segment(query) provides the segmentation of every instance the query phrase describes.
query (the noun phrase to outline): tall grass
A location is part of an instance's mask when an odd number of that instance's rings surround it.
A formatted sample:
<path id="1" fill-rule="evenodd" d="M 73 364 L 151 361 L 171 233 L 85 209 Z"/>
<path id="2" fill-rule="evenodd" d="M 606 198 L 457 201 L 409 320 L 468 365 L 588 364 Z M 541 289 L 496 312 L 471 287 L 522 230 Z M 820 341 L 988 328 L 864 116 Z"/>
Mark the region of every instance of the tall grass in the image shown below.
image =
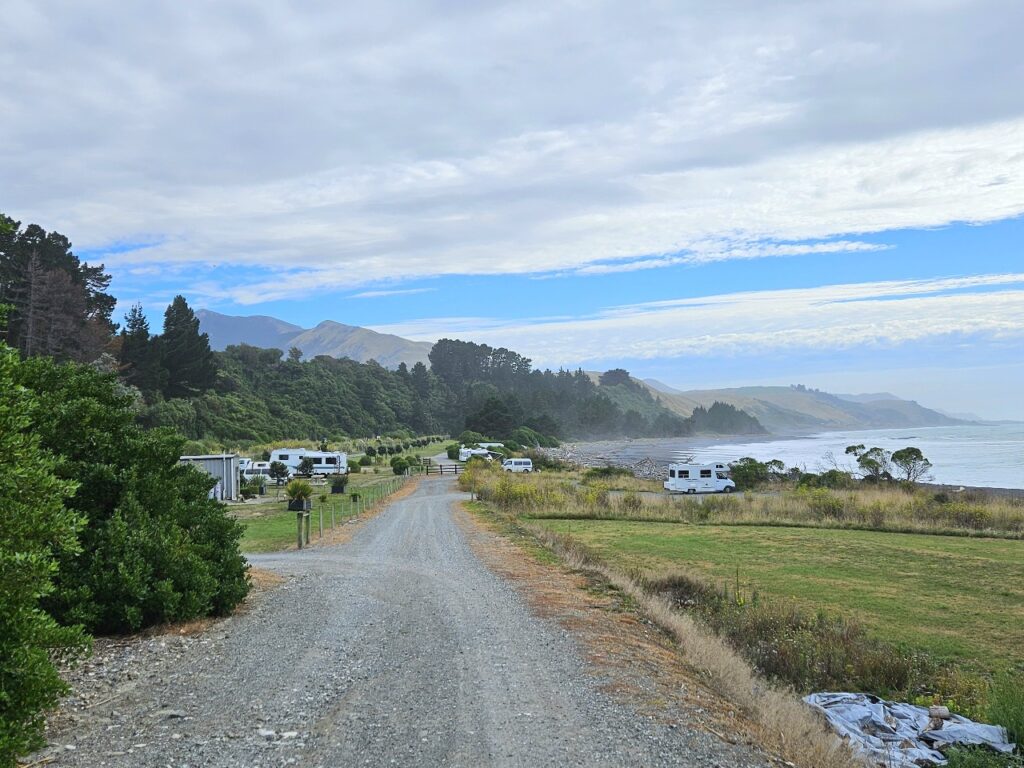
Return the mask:
<path id="1" fill-rule="evenodd" d="M 578 475 L 561 473 L 555 477 L 540 475 L 503 476 L 489 467 L 478 467 L 466 477 L 476 486 L 482 500 L 493 500 L 501 506 L 540 518 L 603 519 L 725 525 L 773 525 L 1024 539 L 1024 502 L 1016 499 L 934 493 L 924 490 L 907 491 L 897 488 L 860 487 L 852 490 L 788 489 L 773 493 L 692 497 L 647 493 L 651 482 L 616 476 L 580 480 Z M 515 499 L 516 495 L 525 495 L 530 501 L 524 505 Z"/>

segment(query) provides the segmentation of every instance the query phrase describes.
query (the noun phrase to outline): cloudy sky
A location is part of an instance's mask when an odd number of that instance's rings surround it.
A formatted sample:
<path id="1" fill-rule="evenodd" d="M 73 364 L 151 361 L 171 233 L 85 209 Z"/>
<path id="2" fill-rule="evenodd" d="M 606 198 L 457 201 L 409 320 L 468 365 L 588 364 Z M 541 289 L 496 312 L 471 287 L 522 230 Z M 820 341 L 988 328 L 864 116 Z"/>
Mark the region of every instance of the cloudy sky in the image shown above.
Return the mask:
<path id="1" fill-rule="evenodd" d="M 1024 5 L 1016 0 L 902 0 L 898 2 L 662 2 L 372 3 L 122 3 L 7 0 L 0 40 L 0 211 L 69 235 L 81 256 L 108 265 L 122 309 L 139 300 L 156 320 L 173 294 L 227 314 L 268 314 L 309 327 L 326 318 L 427 339 L 454 336 L 510 346 L 545 366 L 626 367 L 682 388 L 796 382 L 835 390 L 890 391 L 948 410 L 1024 419 L 1024 51 Z"/>

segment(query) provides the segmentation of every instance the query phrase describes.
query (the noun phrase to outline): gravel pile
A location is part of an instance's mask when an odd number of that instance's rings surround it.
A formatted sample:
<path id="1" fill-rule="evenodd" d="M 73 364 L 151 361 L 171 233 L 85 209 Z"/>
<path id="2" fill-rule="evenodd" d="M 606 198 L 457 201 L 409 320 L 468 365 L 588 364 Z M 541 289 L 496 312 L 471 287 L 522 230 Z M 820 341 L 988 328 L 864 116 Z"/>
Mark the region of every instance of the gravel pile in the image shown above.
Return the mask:
<path id="1" fill-rule="evenodd" d="M 767 766 L 768 760 L 748 749 L 724 743 L 708 733 L 640 715 L 600 691 L 601 680 L 588 673 L 571 636 L 559 626 L 533 616 L 511 586 L 480 564 L 452 519 L 453 485 L 449 479 L 424 480 L 417 492 L 368 522 L 347 545 L 252 557 L 254 564 L 290 577 L 285 585 L 263 596 L 249 612 L 216 625 L 200 638 L 156 638 L 99 658 L 80 671 L 82 681 L 101 680 L 79 685 L 75 703 L 55 726 L 53 749 L 35 757 L 62 766 L 488 766 Z"/>

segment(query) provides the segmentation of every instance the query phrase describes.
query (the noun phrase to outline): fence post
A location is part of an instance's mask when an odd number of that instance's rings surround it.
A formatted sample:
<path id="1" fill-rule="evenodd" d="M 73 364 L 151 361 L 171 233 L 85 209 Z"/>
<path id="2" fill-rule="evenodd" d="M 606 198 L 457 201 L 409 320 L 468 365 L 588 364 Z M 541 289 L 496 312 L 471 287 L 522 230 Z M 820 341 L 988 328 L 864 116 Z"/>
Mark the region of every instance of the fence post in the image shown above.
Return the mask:
<path id="1" fill-rule="evenodd" d="M 318 505 L 319 521 L 319 536 L 322 540 L 323 536 L 323 522 L 324 518 L 323 513 L 323 504 Z"/>
<path id="2" fill-rule="evenodd" d="M 310 514 L 307 510 L 303 514 L 305 521 L 305 541 L 306 545 L 310 545 L 311 531 L 311 525 Z"/>
<path id="3" fill-rule="evenodd" d="M 300 512 L 296 512 L 297 520 L 297 546 L 300 550 L 303 546 L 303 539 L 302 522 L 303 514 L 300 510 Z"/>
<path id="4" fill-rule="evenodd" d="M 332 501 L 331 504 L 331 528 L 333 532 L 335 525 L 335 520 L 336 516 L 335 513 L 335 508 L 336 502 Z"/>

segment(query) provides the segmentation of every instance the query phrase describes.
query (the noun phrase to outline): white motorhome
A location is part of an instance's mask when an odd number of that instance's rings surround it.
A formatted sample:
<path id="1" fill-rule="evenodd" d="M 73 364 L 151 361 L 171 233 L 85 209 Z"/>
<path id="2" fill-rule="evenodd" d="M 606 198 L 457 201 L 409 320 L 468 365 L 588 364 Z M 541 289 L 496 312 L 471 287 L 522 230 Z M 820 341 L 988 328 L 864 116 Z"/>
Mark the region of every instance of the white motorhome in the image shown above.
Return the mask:
<path id="1" fill-rule="evenodd" d="M 468 461 L 472 456 L 480 456 L 490 461 L 492 452 L 485 448 L 468 448 L 464 446 L 460 446 L 459 453 L 459 461 L 464 462 Z"/>
<path id="2" fill-rule="evenodd" d="M 705 464 L 673 463 L 669 466 L 669 477 L 664 483 L 664 488 L 670 493 L 731 493 L 736 489 L 735 483 L 729 476 L 729 466 L 721 463 Z"/>
<path id="3" fill-rule="evenodd" d="M 277 461 L 286 465 L 289 469 L 289 474 L 294 475 L 303 459 L 307 457 L 313 459 L 313 474 L 320 474 L 327 475 L 348 473 L 347 453 L 341 452 L 329 452 L 317 451 L 300 448 L 279 448 L 271 452 L 271 462 Z"/>
<path id="4" fill-rule="evenodd" d="M 249 464 L 241 470 L 244 478 L 248 478 L 258 477 L 269 478 L 270 474 L 269 470 L 271 462 L 255 461 L 250 460 Z"/>

